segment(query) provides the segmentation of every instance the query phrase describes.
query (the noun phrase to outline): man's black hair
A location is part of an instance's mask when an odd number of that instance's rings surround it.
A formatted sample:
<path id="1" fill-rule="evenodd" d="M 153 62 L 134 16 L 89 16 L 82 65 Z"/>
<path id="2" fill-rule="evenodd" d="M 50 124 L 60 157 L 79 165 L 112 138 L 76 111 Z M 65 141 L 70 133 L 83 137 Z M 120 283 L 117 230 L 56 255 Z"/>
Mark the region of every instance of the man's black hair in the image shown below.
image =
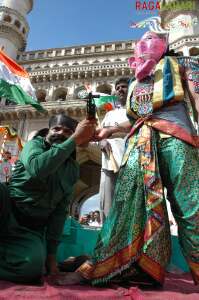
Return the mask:
<path id="1" fill-rule="evenodd" d="M 117 85 L 122 83 L 126 83 L 128 86 L 130 79 L 129 77 L 122 77 L 118 78 L 115 82 L 115 90 L 117 86 Z"/>
<path id="2" fill-rule="evenodd" d="M 42 137 L 46 137 L 46 136 L 48 133 L 49 129 L 47 128 L 43 128 L 39 130 L 34 134 L 33 139 L 39 136 Z"/>
<path id="3" fill-rule="evenodd" d="M 72 131 L 76 131 L 75 130 L 78 124 L 78 123 L 79 122 L 74 119 L 68 116 L 63 113 L 55 115 L 53 115 L 49 120 L 49 128 L 51 128 L 57 125 L 61 125 L 66 127 L 72 130 Z"/>

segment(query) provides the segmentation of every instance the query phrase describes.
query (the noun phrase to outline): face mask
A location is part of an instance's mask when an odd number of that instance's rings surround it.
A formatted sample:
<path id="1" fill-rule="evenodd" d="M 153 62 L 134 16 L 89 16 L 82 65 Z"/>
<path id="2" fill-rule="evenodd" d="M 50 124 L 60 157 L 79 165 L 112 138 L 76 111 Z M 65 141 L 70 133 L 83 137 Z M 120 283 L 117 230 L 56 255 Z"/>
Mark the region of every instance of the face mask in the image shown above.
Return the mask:
<path id="1" fill-rule="evenodd" d="M 135 75 L 136 79 L 141 80 L 150 75 L 159 61 L 163 54 L 166 52 L 167 46 L 166 40 L 161 38 L 156 34 L 152 32 L 147 32 L 136 45 L 135 50 L 135 56 L 130 58 L 129 60 L 129 64 L 132 69 L 135 69 Z"/>

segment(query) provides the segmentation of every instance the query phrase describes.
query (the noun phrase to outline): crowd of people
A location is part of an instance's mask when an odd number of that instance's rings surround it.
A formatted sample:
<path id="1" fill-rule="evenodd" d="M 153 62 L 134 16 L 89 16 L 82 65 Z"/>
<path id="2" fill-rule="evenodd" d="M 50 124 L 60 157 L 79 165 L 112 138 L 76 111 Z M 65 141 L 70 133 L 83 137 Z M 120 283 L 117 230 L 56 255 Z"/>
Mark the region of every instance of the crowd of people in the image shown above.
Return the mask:
<path id="1" fill-rule="evenodd" d="M 98 210 L 94 211 L 92 211 L 87 214 L 85 214 L 82 216 L 81 216 L 79 221 L 81 225 L 85 225 L 93 227 L 101 227 L 102 225 L 100 213 L 100 211 Z"/>

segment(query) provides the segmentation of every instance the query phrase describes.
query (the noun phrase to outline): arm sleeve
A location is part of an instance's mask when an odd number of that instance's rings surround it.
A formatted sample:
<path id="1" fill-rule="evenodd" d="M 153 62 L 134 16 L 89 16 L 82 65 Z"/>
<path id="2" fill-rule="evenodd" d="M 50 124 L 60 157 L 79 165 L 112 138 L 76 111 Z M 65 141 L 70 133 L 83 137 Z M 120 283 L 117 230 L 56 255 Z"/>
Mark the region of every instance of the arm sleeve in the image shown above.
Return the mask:
<path id="1" fill-rule="evenodd" d="M 73 138 L 69 138 L 64 142 L 60 144 L 53 144 L 49 150 L 45 151 L 42 146 L 37 140 L 33 140 L 27 143 L 22 151 L 20 156 L 20 160 L 23 164 L 25 168 L 32 177 L 44 178 L 55 172 L 64 161 L 69 158 L 72 153 L 75 149 L 75 142 Z"/>
<path id="2" fill-rule="evenodd" d="M 47 245 L 47 254 L 56 254 L 58 243 L 59 245 L 60 240 L 63 230 L 64 224 L 66 219 L 67 211 L 67 206 L 68 200 L 66 197 L 66 200 L 60 202 L 56 208 L 50 216 L 48 220 L 46 235 Z"/>

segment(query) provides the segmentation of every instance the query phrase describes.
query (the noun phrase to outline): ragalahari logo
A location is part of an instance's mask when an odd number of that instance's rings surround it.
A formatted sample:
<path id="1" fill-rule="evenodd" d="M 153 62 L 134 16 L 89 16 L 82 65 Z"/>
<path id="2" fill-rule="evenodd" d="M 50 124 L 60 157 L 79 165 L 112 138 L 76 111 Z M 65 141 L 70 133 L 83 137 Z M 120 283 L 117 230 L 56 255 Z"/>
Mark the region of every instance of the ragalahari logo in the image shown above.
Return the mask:
<path id="1" fill-rule="evenodd" d="M 161 10 L 194 10 L 195 8 L 195 1 L 191 0 L 185 1 L 181 1 L 169 2 L 164 4 L 163 5 L 161 1 L 138 1 L 136 0 L 135 3 L 135 7 L 137 11 L 150 12 Z"/>

